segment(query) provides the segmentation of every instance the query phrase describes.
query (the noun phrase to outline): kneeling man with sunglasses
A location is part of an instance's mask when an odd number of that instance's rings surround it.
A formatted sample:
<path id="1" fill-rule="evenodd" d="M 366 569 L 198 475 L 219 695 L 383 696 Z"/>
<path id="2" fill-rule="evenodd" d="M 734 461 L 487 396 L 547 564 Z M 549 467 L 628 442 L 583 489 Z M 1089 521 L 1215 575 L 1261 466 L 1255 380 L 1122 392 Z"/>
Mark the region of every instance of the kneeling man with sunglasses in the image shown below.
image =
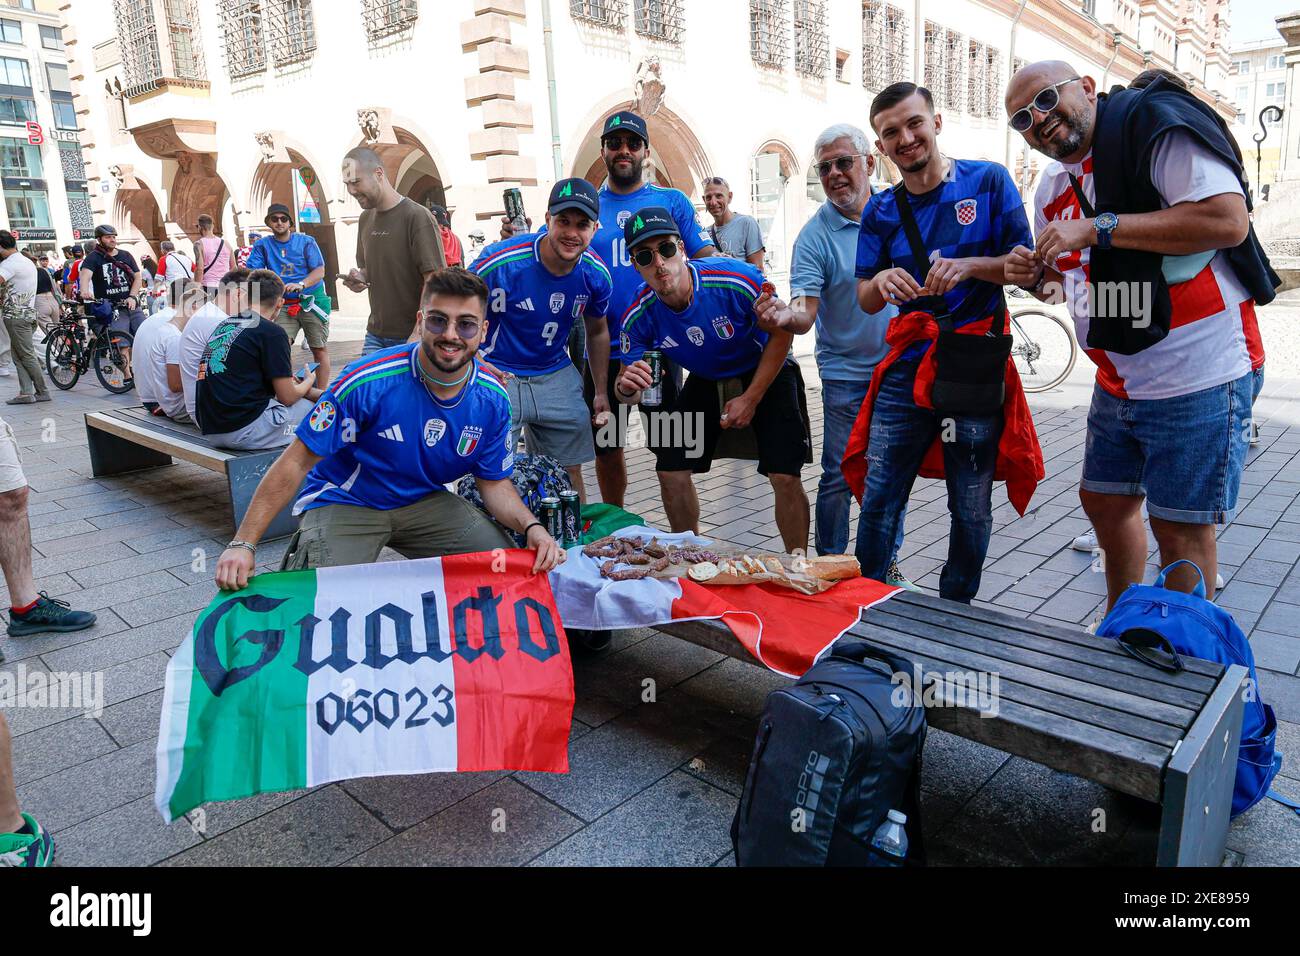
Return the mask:
<path id="1" fill-rule="evenodd" d="M 498 525 L 444 485 L 471 473 L 489 513 L 504 527 L 525 533 L 528 546 L 536 551 L 535 572 L 550 570 L 563 561 L 565 554 L 520 499 L 512 483 L 511 411 L 504 387 L 475 356 L 486 329 L 487 287 L 480 278 L 461 269 L 435 270 L 425 282 L 421 297 L 421 340 L 377 351 L 348 365 L 297 430 L 296 437 L 263 478 L 235 537 L 219 559 L 215 580 L 222 589 L 242 589 L 254 571 L 256 546 L 274 516 L 297 495 L 293 512 L 303 516 L 281 565 L 282 571 L 375 562 L 385 545 L 412 559 L 514 547 Z"/>
<path id="2" fill-rule="evenodd" d="M 625 358 L 614 391 L 622 404 L 641 403 L 643 390 L 653 385 L 651 366 L 642 357 L 647 349 L 659 350 L 690 373 L 678 396 L 651 420 L 652 443 L 665 511 L 673 531 L 698 531 L 699 503 L 691 474 L 708 472 L 722 430 L 753 426 L 758 448 L 758 472 L 768 477 L 775 493 L 775 520 L 787 552 L 808 547 L 809 503 L 800 478 L 809 448 L 800 402 L 801 379 L 789 352 L 792 334 L 784 331 L 764 332 L 759 328 L 754 306 L 762 294 L 763 275 L 749 263 L 727 258 L 686 259 L 678 226 L 670 211 L 661 207 L 646 207 L 629 218 L 624 228 L 626 245 L 644 284 L 623 317 L 621 350 Z"/>

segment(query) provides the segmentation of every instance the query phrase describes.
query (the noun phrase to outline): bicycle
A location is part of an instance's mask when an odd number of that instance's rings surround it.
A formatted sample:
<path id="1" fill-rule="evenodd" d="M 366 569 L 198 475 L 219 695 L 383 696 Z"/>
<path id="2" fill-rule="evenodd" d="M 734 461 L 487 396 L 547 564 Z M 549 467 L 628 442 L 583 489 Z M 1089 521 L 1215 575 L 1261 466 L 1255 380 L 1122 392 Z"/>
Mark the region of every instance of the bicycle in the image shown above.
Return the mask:
<path id="1" fill-rule="evenodd" d="M 1015 361 L 1025 392 L 1035 393 L 1047 391 L 1061 384 L 1070 374 L 1078 358 L 1078 345 L 1070 322 L 1051 312 L 1036 308 L 1021 308 L 1011 311 L 1013 301 L 1033 300 L 1033 295 L 1016 286 L 1007 286 L 1005 290 L 1010 318 L 1010 331 L 1013 341 L 1011 354 Z"/>
<path id="2" fill-rule="evenodd" d="M 94 333 L 87 337 L 86 316 L 70 303 L 63 303 L 59 321 L 46 338 L 46 368 L 51 380 L 60 390 L 69 390 L 75 387 L 80 377 L 93 367 L 100 384 L 112 394 L 125 394 L 135 387 L 129 361 L 129 354 L 134 339 L 129 333 L 111 329 L 101 319 L 94 322 Z"/>

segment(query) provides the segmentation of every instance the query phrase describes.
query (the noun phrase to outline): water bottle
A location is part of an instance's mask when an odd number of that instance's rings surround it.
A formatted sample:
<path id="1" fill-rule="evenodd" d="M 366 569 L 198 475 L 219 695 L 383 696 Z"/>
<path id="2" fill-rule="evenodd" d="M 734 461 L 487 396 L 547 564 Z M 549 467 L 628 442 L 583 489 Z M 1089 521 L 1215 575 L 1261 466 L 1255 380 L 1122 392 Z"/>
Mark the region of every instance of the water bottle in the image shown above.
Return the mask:
<path id="1" fill-rule="evenodd" d="M 886 819 L 876 831 L 870 844 L 881 853 L 882 859 L 879 864 L 885 866 L 902 866 L 908 851 L 908 839 L 904 828 L 907 818 L 905 814 L 897 810 L 889 810 Z"/>

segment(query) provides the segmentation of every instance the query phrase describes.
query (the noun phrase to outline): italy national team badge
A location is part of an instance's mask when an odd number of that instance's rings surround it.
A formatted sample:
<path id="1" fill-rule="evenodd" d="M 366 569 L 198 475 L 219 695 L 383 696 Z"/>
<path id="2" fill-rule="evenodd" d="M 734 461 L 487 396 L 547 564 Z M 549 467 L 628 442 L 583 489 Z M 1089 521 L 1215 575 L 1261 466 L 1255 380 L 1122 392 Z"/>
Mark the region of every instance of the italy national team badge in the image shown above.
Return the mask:
<path id="1" fill-rule="evenodd" d="M 977 217 L 977 201 L 974 197 L 958 201 L 954 206 L 958 223 L 963 226 L 968 226 L 975 222 Z"/>
<path id="2" fill-rule="evenodd" d="M 572 317 L 576 319 L 583 317 L 586 305 L 589 300 L 589 296 L 584 294 L 575 296 L 572 312 Z"/>
<path id="3" fill-rule="evenodd" d="M 622 352 L 626 353 L 630 351 L 631 347 L 630 337 L 628 336 L 626 332 L 620 332 L 619 339 L 620 348 Z"/>
<path id="4" fill-rule="evenodd" d="M 336 409 L 332 402 L 327 400 L 319 402 L 310 414 L 309 420 L 310 428 L 317 432 L 323 432 L 332 426 L 336 417 Z"/>
<path id="5" fill-rule="evenodd" d="M 616 220 L 617 225 L 620 230 L 624 227 L 631 214 L 629 210 L 622 210 L 617 213 Z"/>
<path id="6" fill-rule="evenodd" d="M 724 316 L 717 316 L 712 321 L 712 325 L 715 332 L 720 339 L 727 340 L 731 338 L 734 334 L 734 327 L 728 317 Z"/>
<path id="7" fill-rule="evenodd" d="M 565 301 L 565 296 L 563 292 L 556 292 L 551 295 L 550 300 L 550 308 L 553 314 L 557 314 L 563 309 Z"/>
<path id="8" fill-rule="evenodd" d="M 457 447 L 458 454 L 463 457 L 468 457 L 474 452 L 483 434 L 483 428 L 476 426 L 467 426 L 462 430 Z"/>
<path id="9" fill-rule="evenodd" d="M 424 432 L 424 441 L 427 447 L 433 447 L 443 436 L 446 430 L 446 422 L 442 419 L 430 419 L 426 421 Z"/>
<path id="10" fill-rule="evenodd" d="M 687 335 L 689 340 L 694 346 L 699 347 L 703 346 L 704 336 L 703 330 L 697 326 L 692 326 L 687 329 Z"/>

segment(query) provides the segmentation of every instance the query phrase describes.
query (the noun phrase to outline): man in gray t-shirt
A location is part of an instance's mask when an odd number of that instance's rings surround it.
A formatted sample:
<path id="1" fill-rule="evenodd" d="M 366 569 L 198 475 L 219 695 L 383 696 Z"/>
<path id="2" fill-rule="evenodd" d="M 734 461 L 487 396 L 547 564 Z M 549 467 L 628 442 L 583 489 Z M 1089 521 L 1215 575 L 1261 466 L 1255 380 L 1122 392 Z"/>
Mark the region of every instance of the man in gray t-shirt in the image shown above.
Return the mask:
<path id="1" fill-rule="evenodd" d="M 720 255 L 745 260 L 761 270 L 764 264 L 764 242 L 759 225 L 753 217 L 736 213 L 729 209 L 733 196 L 726 181 L 720 177 L 710 177 L 703 182 L 705 207 L 714 220 L 708 231 Z"/>

